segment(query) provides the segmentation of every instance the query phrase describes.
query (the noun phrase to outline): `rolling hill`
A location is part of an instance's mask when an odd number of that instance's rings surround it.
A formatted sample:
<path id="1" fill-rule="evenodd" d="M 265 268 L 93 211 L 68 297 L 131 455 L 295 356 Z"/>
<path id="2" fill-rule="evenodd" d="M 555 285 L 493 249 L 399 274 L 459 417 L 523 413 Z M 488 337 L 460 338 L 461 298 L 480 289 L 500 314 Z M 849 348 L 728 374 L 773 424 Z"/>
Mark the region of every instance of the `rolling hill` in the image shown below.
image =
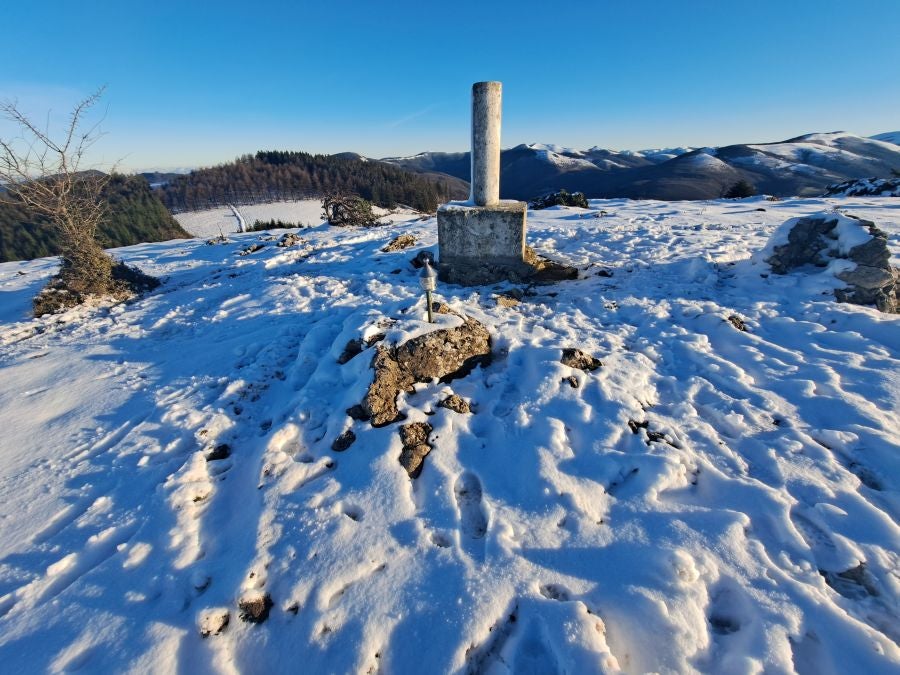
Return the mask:
<path id="1" fill-rule="evenodd" d="M 589 197 L 608 198 L 621 197 L 671 200 L 717 198 L 737 180 L 747 180 L 763 193 L 781 196 L 810 196 L 822 194 L 828 186 L 851 179 L 890 177 L 892 168 L 900 168 L 900 147 L 888 140 L 900 137 L 900 132 L 868 138 L 842 132 L 810 134 L 775 143 L 738 144 L 714 148 L 683 148 L 629 152 L 592 148 L 584 151 L 542 144 L 520 145 L 502 152 L 501 197 L 526 200 L 561 188 L 583 191 Z M 469 177 L 469 153 L 428 152 L 410 157 L 386 158 L 382 161 L 413 170 L 445 173 L 463 180 Z"/>

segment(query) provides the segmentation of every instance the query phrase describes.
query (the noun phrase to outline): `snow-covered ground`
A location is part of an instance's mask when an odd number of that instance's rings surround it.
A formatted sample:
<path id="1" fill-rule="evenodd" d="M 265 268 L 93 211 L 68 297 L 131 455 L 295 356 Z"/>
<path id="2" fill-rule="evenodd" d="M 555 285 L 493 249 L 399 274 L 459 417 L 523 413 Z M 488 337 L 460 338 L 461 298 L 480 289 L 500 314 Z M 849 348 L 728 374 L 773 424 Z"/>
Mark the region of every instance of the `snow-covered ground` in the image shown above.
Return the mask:
<path id="1" fill-rule="evenodd" d="M 130 305 L 78 309 L 54 318 L 27 319 L 30 299 L 53 271 L 52 260 L 0 264 L 0 663 L 4 672 L 424 672 L 896 673 L 900 659 L 900 317 L 833 302 L 825 275 L 775 276 L 751 256 L 784 219 L 835 207 L 872 220 L 888 233 L 896 265 L 900 256 L 900 204 L 895 198 L 690 203 L 594 201 L 591 209 L 559 208 L 529 213 L 529 240 L 539 252 L 581 267 L 582 279 L 533 289 L 517 307 L 498 306 L 494 288 L 438 287 L 439 297 L 491 329 L 494 361 L 457 381 L 419 385 L 399 401 L 410 422 L 429 421 L 434 448 L 414 482 L 400 466 L 397 424 L 375 429 L 346 415 L 371 382 L 370 350 L 339 366 L 337 360 L 348 340 L 382 331 L 394 342 L 423 329 L 424 302 L 407 252 L 381 253 L 390 238 L 408 232 L 436 251 L 435 221 L 412 218 L 368 230 L 303 229 L 301 246 L 236 255 L 261 234 L 231 234 L 231 243 L 211 246 L 196 240 L 129 246 L 116 254 L 166 280 L 160 288 Z M 267 594 L 273 603 L 267 622 L 252 625 L 239 619 L 238 602 Z M 564 347 L 578 347 L 602 359 L 602 368 L 588 374 L 559 363 Z M 451 391 L 473 402 L 474 415 L 462 415 L 435 405 Z M 243 210 L 245 219 L 289 218 L 276 206 Z M 331 442 L 349 427 L 358 440 L 342 454 L 331 450 Z M 231 456 L 208 462 L 206 454 L 225 444 Z"/>
<path id="2" fill-rule="evenodd" d="M 234 207 L 243 219 L 247 228 L 252 228 L 256 221 L 270 222 L 274 220 L 306 226 L 314 226 L 322 224 L 322 199 L 308 199 L 307 200 L 285 201 L 238 206 Z M 175 218 L 186 231 L 196 237 L 204 238 L 230 234 L 241 231 L 238 217 L 232 207 L 227 206 L 203 211 L 186 212 L 175 214 Z M 410 217 L 411 213 L 407 209 L 396 216 L 390 216 L 389 219 L 398 220 Z M 386 210 L 375 207 L 374 211 L 379 215 L 388 214 Z"/>

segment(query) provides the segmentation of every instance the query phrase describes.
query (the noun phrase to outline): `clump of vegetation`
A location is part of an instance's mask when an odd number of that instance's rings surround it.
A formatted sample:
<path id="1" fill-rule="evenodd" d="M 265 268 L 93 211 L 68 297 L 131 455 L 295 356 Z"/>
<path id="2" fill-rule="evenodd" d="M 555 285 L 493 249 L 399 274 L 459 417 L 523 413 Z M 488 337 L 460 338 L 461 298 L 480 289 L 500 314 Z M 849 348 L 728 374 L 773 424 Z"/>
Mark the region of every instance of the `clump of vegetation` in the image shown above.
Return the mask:
<path id="1" fill-rule="evenodd" d="M 34 301 L 34 311 L 37 316 L 58 311 L 81 303 L 92 297 L 105 297 L 120 300 L 157 285 L 157 281 L 138 271 L 115 261 L 106 253 L 97 237 L 98 227 L 107 214 L 109 203 L 104 196 L 113 176 L 96 171 L 84 171 L 80 165 L 85 153 L 98 136 L 96 126 L 86 131 L 81 127 L 85 114 L 101 98 L 102 89 L 76 105 L 60 140 L 56 140 L 18 109 L 15 103 L 0 104 L 0 113 L 19 127 L 20 137 L 11 141 L 0 140 L 0 183 L 4 184 L 3 200 L 43 218 L 54 232 L 60 248 L 61 266 L 58 273 Z"/>
<path id="2" fill-rule="evenodd" d="M 724 191 L 723 196 L 724 198 L 733 199 L 738 199 L 750 197 L 756 195 L 756 188 L 746 180 L 742 179 L 733 184 Z"/>
<path id="3" fill-rule="evenodd" d="M 534 200 L 530 204 L 531 208 L 536 210 L 543 209 L 558 205 L 565 206 L 571 206 L 589 209 L 588 201 L 582 192 L 576 192 L 570 193 L 563 188 L 557 192 L 540 197 Z"/>
<path id="4" fill-rule="evenodd" d="M 301 223 L 295 223 L 272 219 L 265 221 L 257 219 L 248 230 L 251 232 L 266 231 L 276 229 L 290 229 L 308 227 L 308 225 Z"/>
<path id="5" fill-rule="evenodd" d="M 372 227 L 380 224 L 375 216 L 372 203 L 356 195 L 343 195 L 333 194 L 325 197 L 323 201 L 323 217 L 330 225 L 344 227 L 348 226 L 363 227 Z"/>

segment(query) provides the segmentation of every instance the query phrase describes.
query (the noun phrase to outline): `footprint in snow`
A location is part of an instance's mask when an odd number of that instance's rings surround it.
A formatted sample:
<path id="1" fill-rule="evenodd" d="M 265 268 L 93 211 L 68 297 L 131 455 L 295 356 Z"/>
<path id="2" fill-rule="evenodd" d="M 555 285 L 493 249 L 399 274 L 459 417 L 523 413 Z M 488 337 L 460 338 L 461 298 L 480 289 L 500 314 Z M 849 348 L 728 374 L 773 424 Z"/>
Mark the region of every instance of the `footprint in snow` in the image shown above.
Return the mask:
<path id="1" fill-rule="evenodd" d="M 479 540 L 485 537 L 488 526 L 488 518 L 483 505 L 483 492 L 480 480 L 474 473 L 464 472 L 459 476 L 454 487 L 454 493 L 459 511 L 461 535 L 464 540 Z"/>

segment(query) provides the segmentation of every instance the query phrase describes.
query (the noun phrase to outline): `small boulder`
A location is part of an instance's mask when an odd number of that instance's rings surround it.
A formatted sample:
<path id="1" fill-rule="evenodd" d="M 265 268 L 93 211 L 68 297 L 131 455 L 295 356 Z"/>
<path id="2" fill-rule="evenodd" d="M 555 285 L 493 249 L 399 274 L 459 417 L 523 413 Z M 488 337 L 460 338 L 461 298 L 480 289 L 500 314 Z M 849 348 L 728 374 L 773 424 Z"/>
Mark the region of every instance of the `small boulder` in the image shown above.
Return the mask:
<path id="1" fill-rule="evenodd" d="M 268 618 L 270 611 L 274 604 L 269 593 L 243 597 L 239 602 L 239 616 L 241 620 L 251 623 L 262 623 Z"/>
<path id="2" fill-rule="evenodd" d="M 422 269 L 427 261 L 429 265 L 434 266 L 435 262 L 434 254 L 430 251 L 426 250 L 421 250 L 415 257 L 410 260 L 411 265 L 416 269 Z"/>
<path id="3" fill-rule="evenodd" d="M 414 479 L 418 477 L 424 467 L 424 460 L 433 448 L 428 442 L 428 438 L 433 429 L 430 424 L 423 422 L 400 425 L 399 432 L 403 448 L 399 458 L 399 462 L 407 472 L 410 478 Z"/>
<path id="4" fill-rule="evenodd" d="M 397 252 L 411 247 L 416 244 L 416 239 L 413 235 L 406 233 L 398 236 L 389 242 L 382 250 L 384 252 Z"/>
<path id="5" fill-rule="evenodd" d="M 201 616 L 199 623 L 199 631 L 202 638 L 206 638 L 212 635 L 219 635 L 226 629 L 230 621 L 230 611 L 224 608 L 218 608 L 207 612 Z"/>
<path id="6" fill-rule="evenodd" d="M 461 397 L 455 394 L 451 394 L 451 395 L 439 402 L 438 407 L 445 408 L 460 414 L 467 414 L 471 412 L 471 409 L 469 403 Z"/>
<path id="7" fill-rule="evenodd" d="M 238 255 L 241 256 L 246 256 L 263 249 L 266 245 L 259 243 L 253 243 L 240 251 Z"/>
<path id="8" fill-rule="evenodd" d="M 215 446 L 205 457 L 207 461 L 218 461 L 226 459 L 231 455 L 231 447 L 227 444 L 223 443 Z"/>
<path id="9" fill-rule="evenodd" d="M 590 372 L 597 369 L 602 366 L 602 362 L 598 359 L 576 348 L 566 348 L 562 350 L 562 356 L 560 360 L 562 364 L 574 368 L 580 369 L 586 372 Z"/>
<path id="10" fill-rule="evenodd" d="M 279 247 L 291 247 L 302 242 L 302 238 L 298 234 L 294 233 L 285 233 L 278 242 L 277 245 Z"/>
<path id="11" fill-rule="evenodd" d="M 746 324 L 742 318 L 736 314 L 732 314 L 727 319 L 736 329 L 743 332 L 747 332 L 748 329 Z"/>
<path id="12" fill-rule="evenodd" d="M 514 289 L 505 293 L 498 294 L 497 299 L 497 305 L 506 308 L 511 308 L 520 304 L 524 293 L 519 289 Z"/>
<path id="13" fill-rule="evenodd" d="M 331 446 L 331 449 L 336 452 L 342 452 L 348 449 L 356 440 L 356 436 L 352 429 L 347 429 L 339 436 L 334 440 Z"/>

